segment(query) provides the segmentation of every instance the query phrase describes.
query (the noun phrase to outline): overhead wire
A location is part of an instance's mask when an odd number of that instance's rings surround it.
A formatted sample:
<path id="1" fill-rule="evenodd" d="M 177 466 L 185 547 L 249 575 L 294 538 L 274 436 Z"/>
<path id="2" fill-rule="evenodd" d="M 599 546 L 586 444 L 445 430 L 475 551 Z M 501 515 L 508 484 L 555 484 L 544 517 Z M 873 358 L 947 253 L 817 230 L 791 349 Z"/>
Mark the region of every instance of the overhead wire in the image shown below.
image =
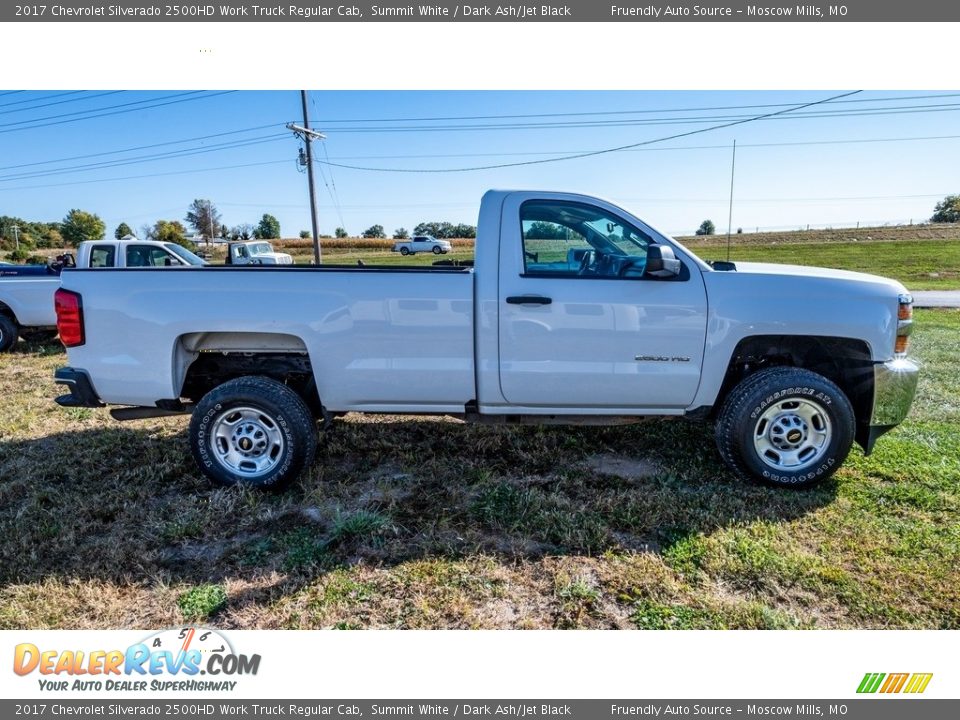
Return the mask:
<path id="1" fill-rule="evenodd" d="M 706 128 L 702 128 L 659 138 L 585 152 L 575 153 L 553 158 L 546 158 L 508 163 L 500 163 L 482 166 L 438 169 L 376 168 L 336 163 L 329 163 L 333 166 L 362 171 L 404 173 L 427 173 L 466 172 L 554 163 L 619 152 L 630 149 L 718 130 L 742 125 L 816 106 L 859 94 L 861 90 L 843 93 L 819 100 L 801 104 L 788 108 Z"/>

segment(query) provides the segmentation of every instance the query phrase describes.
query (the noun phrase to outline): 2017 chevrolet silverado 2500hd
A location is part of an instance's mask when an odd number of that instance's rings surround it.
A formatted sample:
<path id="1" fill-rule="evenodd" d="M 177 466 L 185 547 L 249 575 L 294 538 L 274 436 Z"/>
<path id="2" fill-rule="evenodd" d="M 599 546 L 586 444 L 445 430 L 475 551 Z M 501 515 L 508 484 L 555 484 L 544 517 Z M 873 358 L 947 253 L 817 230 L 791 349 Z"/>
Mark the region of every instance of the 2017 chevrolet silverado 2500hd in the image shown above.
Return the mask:
<path id="1" fill-rule="evenodd" d="M 57 370 L 56 380 L 71 390 L 56 401 L 65 406 L 126 405 L 111 412 L 120 419 L 192 412 L 188 438 L 199 467 L 214 483 L 279 488 L 294 479 L 314 458 L 317 422 L 343 412 L 446 414 L 476 421 L 514 423 L 610 423 L 661 415 L 714 419 L 720 455 L 738 475 L 784 486 L 807 486 L 833 474 L 856 441 L 869 453 L 878 436 L 904 420 L 916 389 L 918 367 L 905 356 L 911 325 L 911 298 L 899 282 L 869 275 L 815 268 L 746 263 L 713 267 L 623 209 L 599 199 L 569 193 L 489 191 L 481 201 L 475 267 L 383 268 L 366 267 L 264 268 L 240 276 L 228 266 L 178 273 L 174 282 L 149 269 L 111 272 L 65 270 L 57 297 L 59 330 L 72 366 Z"/>
<path id="2" fill-rule="evenodd" d="M 449 253 L 452 249 L 452 244 L 447 240 L 439 240 L 431 236 L 415 236 L 408 240 L 404 240 L 393 243 L 392 252 L 398 252 L 405 256 L 422 252 L 431 252 L 436 255 Z"/>
<path id="3" fill-rule="evenodd" d="M 56 324 L 54 293 L 59 286 L 61 269 L 74 265 L 72 256 L 61 256 L 57 261 L 46 265 L 4 267 L 0 273 L 0 352 L 8 351 L 15 345 L 20 334 L 27 330 L 53 329 Z M 180 268 L 206 264 L 203 260 L 179 245 L 169 242 L 141 241 L 131 236 L 118 240 L 84 241 L 78 248 L 75 264 L 79 267 L 94 268 L 145 267 Z"/>
<path id="4" fill-rule="evenodd" d="M 263 241 L 244 241 L 242 242 L 232 242 L 228 244 L 228 250 L 225 264 L 238 266 L 247 265 L 289 265 L 294 263 L 291 254 L 275 252 L 270 243 Z"/>

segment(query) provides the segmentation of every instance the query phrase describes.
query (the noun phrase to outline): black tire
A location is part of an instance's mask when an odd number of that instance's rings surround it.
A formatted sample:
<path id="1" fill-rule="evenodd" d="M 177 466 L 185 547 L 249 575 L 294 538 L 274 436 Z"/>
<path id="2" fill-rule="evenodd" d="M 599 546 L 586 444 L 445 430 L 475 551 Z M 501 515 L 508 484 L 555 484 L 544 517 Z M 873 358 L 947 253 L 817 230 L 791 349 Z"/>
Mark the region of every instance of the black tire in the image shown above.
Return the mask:
<path id="1" fill-rule="evenodd" d="M 12 319 L 5 315 L 0 315 L 0 352 L 6 352 L 12 349 L 16 344 L 19 338 L 19 330 L 17 325 Z"/>
<path id="2" fill-rule="evenodd" d="M 400 250 L 401 255 L 406 256 L 410 254 L 410 250 L 406 247 L 401 247 Z"/>
<path id="3" fill-rule="evenodd" d="M 196 406 L 190 423 L 189 432 L 191 451 L 201 471 L 216 485 L 227 486 L 240 485 L 274 491 L 284 489 L 312 463 L 316 450 L 317 438 L 314 418 L 303 399 L 283 383 L 263 376 L 247 376 L 225 382 L 207 393 Z M 229 439 L 223 436 L 223 431 L 231 435 Z M 258 463 L 264 463 L 262 472 Z"/>
<path id="4" fill-rule="evenodd" d="M 782 487 L 807 487 L 827 479 L 839 468 L 849 453 L 855 434 L 855 416 L 849 400 L 838 386 L 826 378 L 809 370 L 786 367 L 777 367 L 760 371 L 746 378 L 732 390 L 722 405 L 715 427 L 715 438 L 721 456 L 730 469 L 740 477 Z"/>
<path id="5" fill-rule="evenodd" d="M 438 246 L 434 246 L 432 250 L 432 251 L 435 255 L 439 255 L 443 253 L 443 252 L 442 248 Z"/>

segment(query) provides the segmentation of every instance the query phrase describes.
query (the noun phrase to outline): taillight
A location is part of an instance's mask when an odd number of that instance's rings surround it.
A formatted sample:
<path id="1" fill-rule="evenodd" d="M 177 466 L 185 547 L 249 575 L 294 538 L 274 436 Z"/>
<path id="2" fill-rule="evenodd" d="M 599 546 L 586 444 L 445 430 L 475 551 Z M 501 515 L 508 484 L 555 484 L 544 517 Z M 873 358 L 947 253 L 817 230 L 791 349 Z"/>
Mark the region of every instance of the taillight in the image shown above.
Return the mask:
<path id="1" fill-rule="evenodd" d="M 82 300 L 81 296 L 77 293 L 60 288 L 56 291 L 54 297 L 58 332 L 61 340 L 65 347 L 72 347 L 83 345 L 85 341 Z"/>
<path id="2" fill-rule="evenodd" d="M 909 343 L 909 336 L 912 330 L 912 304 L 913 300 L 911 295 L 907 294 L 902 294 L 898 296 L 898 310 L 897 333 L 894 350 L 895 355 L 902 356 L 906 356 Z"/>

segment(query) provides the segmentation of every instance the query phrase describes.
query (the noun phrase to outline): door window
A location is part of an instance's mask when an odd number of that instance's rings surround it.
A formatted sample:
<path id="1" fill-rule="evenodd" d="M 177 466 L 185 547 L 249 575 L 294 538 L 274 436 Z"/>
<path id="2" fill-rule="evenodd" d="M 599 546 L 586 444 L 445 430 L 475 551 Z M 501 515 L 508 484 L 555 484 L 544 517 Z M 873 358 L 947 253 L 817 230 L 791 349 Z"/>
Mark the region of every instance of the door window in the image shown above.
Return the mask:
<path id="1" fill-rule="evenodd" d="M 606 278 L 639 278 L 643 276 L 648 245 L 653 242 L 651 237 L 613 214 L 595 206 L 563 201 L 527 201 L 521 206 L 520 213 L 525 275 Z"/>
<path id="2" fill-rule="evenodd" d="M 115 247 L 108 245 L 103 245 L 99 246 L 95 246 L 91 249 L 90 262 L 90 267 L 96 268 L 111 267 L 115 267 Z"/>
<path id="3" fill-rule="evenodd" d="M 174 257 L 164 249 L 151 246 L 135 245 L 127 247 L 126 254 L 127 267 L 161 267 L 184 264 L 180 260 Z"/>

